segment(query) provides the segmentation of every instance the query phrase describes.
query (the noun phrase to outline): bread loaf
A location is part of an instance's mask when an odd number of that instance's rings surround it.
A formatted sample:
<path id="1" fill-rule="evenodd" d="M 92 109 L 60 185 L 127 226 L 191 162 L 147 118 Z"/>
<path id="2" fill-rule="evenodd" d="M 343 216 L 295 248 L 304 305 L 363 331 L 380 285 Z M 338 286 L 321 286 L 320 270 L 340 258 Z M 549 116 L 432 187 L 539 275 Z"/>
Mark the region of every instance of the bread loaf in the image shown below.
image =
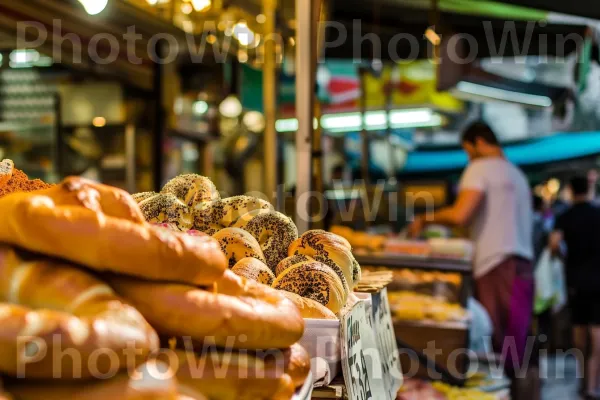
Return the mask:
<path id="1" fill-rule="evenodd" d="M 112 367 L 118 369 L 128 367 L 126 350 L 131 344 L 141 357 L 158 348 L 158 338 L 155 332 L 138 311 L 121 301 L 110 287 L 86 272 L 70 266 L 37 258 L 23 259 L 13 250 L 5 246 L 0 246 L 0 323 L 0 371 L 13 376 L 19 375 L 36 378 L 57 378 L 69 379 L 92 376 L 96 370 L 107 371 Z M 76 352 L 83 362 L 73 364 L 68 357 L 59 357 L 65 351 Z M 101 357 L 94 361 L 97 353 L 103 351 L 114 353 L 114 358 Z"/>
<path id="2" fill-rule="evenodd" d="M 333 320 L 338 319 L 334 313 L 326 307 L 319 303 L 311 299 L 299 296 L 297 294 L 282 290 L 281 292 L 291 301 L 298 307 L 303 318 L 308 319 L 328 319 Z"/>
<path id="3" fill-rule="evenodd" d="M 231 269 L 233 267 L 242 259 L 249 257 L 254 258 L 265 264 L 265 258 L 259 244 L 254 237 L 244 230 L 237 228 L 225 228 L 213 235 L 214 238 L 219 241 L 222 250 L 228 260 L 228 264 Z"/>
<path id="4" fill-rule="evenodd" d="M 241 277 L 258 282 L 267 286 L 271 286 L 276 277 L 269 268 L 262 262 L 254 258 L 249 257 L 241 260 L 232 268 L 232 272 Z"/>
<path id="5" fill-rule="evenodd" d="M 6 389 L 20 400 L 184 400 L 179 395 L 177 382 L 173 375 L 174 371 L 170 373 L 166 364 L 155 365 L 156 361 L 151 361 L 136 368 L 131 375 L 125 373 L 121 373 L 108 379 L 89 380 L 82 382 L 69 382 L 18 380 L 11 380 L 7 382 Z M 197 393 L 186 398 L 192 400 L 207 400 L 204 396 Z"/>
<path id="6" fill-rule="evenodd" d="M 68 178 L 61 184 L 46 190 L 30 193 L 17 193 L 0 199 L 0 241 L 18 246 L 33 251 L 66 259 L 100 271 L 105 270 L 157 280 L 180 282 L 202 285 L 214 282 L 228 266 L 217 241 L 209 237 L 195 237 L 152 226 L 146 222 L 135 201 L 123 191 L 79 178 Z"/>
<path id="7" fill-rule="evenodd" d="M 276 278 L 273 284 L 274 288 L 291 292 L 318 302 L 326 307 L 334 313 L 339 312 L 346 302 L 347 294 L 344 290 L 342 283 L 337 274 L 329 267 L 324 264 L 314 261 L 303 261 L 291 266 Z"/>
<path id="8" fill-rule="evenodd" d="M 267 266 L 274 272 L 280 261 L 287 257 L 287 251 L 290 245 L 298 236 L 298 231 L 296 226 L 290 218 L 278 212 L 270 212 L 268 213 L 261 213 L 248 220 L 243 218 L 237 222 L 234 226 L 245 230 L 251 234 L 259 243 L 265 257 Z"/>
<path id="9" fill-rule="evenodd" d="M 219 346 L 251 349 L 274 348 L 286 348 L 300 339 L 303 333 L 304 322 L 295 306 L 281 294 L 271 288 L 237 276 L 228 270 L 226 281 L 220 279 L 215 290 L 204 290 L 184 285 L 155 283 L 120 277 L 112 277 L 109 281 L 116 291 L 137 308 L 160 334 L 169 337 L 188 337 L 195 341 L 203 341 L 207 339 Z"/>

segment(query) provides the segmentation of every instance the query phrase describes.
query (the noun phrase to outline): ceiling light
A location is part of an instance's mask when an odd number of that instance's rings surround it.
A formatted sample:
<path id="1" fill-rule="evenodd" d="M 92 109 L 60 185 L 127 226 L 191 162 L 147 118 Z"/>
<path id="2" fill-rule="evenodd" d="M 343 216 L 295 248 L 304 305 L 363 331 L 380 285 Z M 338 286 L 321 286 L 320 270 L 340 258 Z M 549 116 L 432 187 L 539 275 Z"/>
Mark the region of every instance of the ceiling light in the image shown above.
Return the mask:
<path id="1" fill-rule="evenodd" d="M 106 126 L 107 121 L 106 120 L 104 117 L 95 117 L 92 122 L 93 126 L 96 127 L 102 127 Z"/>
<path id="2" fill-rule="evenodd" d="M 249 44 L 254 43 L 255 37 L 254 32 L 250 29 L 245 21 L 239 21 L 233 28 L 232 35 L 237 39 L 240 44 L 244 46 L 248 46 Z"/>
<path id="3" fill-rule="evenodd" d="M 209 9 L 212 5 L 212 1 L 210 0 L 192 0 L 192 4 L 194 9 L 199 12 L 205 11 Z"/>
<path id="4" fill-rule="evenodd" d="M 265 128 L 266 122 L 265 124 L 265 119 L 262 113 L 255 111 L 250 111 L 244 115 L 243 120 L 244 125 L 246 126 L 249 131 L 256 133 L 262 132 Z"/>
<path id="5" fill-rule="evenodd" d="M 299 126 L 298 121 L 296 118 L 290 118 L 286 119 L 281 119 L 276 121 L 276 130 L 279 132 L 293 132 L 297 131 Z"/>
<path id="6" fill-rule="evenodd" d="M 86 11 L 89 15 L 96 15 L 102 12 L 106 7 L 108 3 L 108 0 L 79 0 L 79 1 L 83 6 Z"/>
<path id="7" fill-rule="evenodd" d="M 217 37 L 213 34 L 209 34 L 207 37 L 207 42 L 212 45 L 213 43 L 214 45 L 217 41 Z"/>
<path id="8" fill-rule="evenodd" d="M 267 19 L 265 15 L 263 14 L 258 14 L 256 18 L 256 21 L 261 24 L 263 24 L 265 23 Z"/>
<path id="9" fill-rule="evenodd" d="M 238 118 L 242 114 L 243 110 L 242 104 L 238 98 L 234 95 L 230 95 L 221 103 L 219 107 L 219 111 L 224 117 L 231 118 Z"/>
<path id="10" fill-rule="evenodd" d="M 193 113 L 198 116 L 203 115 L 208 111 L 209 107 L 208 103 L 205 101 L 200 100 L 202 101 L 198 101 L 194 102 L 193 107 Z"/>
<path id="11" fill-rule="evenodd" d="M 147 2 L 148 4 L 153 6 L 157 4 L 158 2 L 158 0 L 147 0 Z"/>
<path id="12" fill-rule="evenodd" d="M 191 4 L 187 3 L 183 3 L 181 6 L 181 10 L 184 14 L 188 15 L 191 14 L 194 9 L 193 8 Z"/>
<path id="13" fill-rule="evenodd" d="M 545 96 L 511 91 L 492 87 L 473 83 L 464 81 L 460 81 L 454 91 L 454 92 L 477 96 L 491 99 L 511 102 L 541 107 L 548 107 L 552 105 L 552 101 L 550 97 Z"/>
<path id="14" fill-rule="evenodd" d="M 24 50 L 15 50 L 10 53 L 9 57 L 11 62 L 18 64 L 27 64 L 36 62 L 40 59 L 40 55 L 38 51 L 31 49 Z"/>

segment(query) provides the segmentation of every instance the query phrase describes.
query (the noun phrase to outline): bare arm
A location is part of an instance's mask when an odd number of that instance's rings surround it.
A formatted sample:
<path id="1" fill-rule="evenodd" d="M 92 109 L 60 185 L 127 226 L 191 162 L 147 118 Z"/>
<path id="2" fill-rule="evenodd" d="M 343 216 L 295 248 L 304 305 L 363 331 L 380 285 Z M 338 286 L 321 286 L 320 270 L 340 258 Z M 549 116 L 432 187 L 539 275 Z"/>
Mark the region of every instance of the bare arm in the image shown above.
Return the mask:
<path id="1" fill-rule="evenodd" d="M 466 226 L 472 218 L 482 201 L 484 196 L 484 192 L 473 190 L 462 190 L 459 194 L 458 198 L 454 205 L 443 209 L 433 214 L 433 216 L 426 216 L 425 219 L 427 224 L 435 223 L 456 226 Z"/>

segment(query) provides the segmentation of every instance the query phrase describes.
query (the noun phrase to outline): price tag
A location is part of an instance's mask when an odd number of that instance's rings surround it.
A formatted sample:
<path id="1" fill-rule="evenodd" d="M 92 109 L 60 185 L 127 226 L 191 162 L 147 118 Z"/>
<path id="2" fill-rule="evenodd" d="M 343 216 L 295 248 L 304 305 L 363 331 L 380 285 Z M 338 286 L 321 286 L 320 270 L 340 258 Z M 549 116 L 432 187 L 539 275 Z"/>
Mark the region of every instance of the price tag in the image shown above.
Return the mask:
<path id="1" fill-rule="evenodd" d="M 399 353 L 396 340 L 392 317 L 387 296 L 387 287 L 380 292 L 372 295 L 372 305 L 373 327 L 381 356 L 381 368 L 383 372 L 383 383 L 389 399 L 395 399 L 398 391 L 402 385 L 403 379 L 399 358 Z"/>
<path id="2" fill-rule="evenodd" d="M 381 384 L 375 383 L 375 376 L 374 362 L 379 363 L 379 353 L 373 331 L 369 323 L 369 315 L 364 301 L 360 301 L 343 318 L 341 328 L 341 336 L 342 368 L 349 400 L 377 400 L 386 398 L 385 390 Z"/>

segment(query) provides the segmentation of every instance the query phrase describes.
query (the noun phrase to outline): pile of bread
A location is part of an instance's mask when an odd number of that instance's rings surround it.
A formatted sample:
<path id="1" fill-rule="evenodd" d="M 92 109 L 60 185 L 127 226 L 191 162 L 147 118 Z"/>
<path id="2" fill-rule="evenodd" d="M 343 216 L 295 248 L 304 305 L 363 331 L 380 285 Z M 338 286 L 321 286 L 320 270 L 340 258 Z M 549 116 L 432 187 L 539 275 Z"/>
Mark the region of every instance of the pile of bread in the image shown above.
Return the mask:
<path id="1" fill-rule="evenodd" d="M 361 278 L 361 270 L 353 255 L 350 243 L 340 236 L 320 230 L 309 231 L 299 237 L 297 228 L 291 219 L 275 210 L 269 202 L 255 197 L 241 196 L 222 198 L 212 182 L 208 178 L 193 174 L 177 176 L 165 185 L 160 193 L 149 192 L 133 195 L 147 221 L 172 230 L 210 235 L 217 240 L 226 256 L 229 268 L 238 275 L 279 289 L 298 306 L 304 318 L 317 318 L 334 319 L 346 307 L 358 301 L 351 291 Z"/>
<path id="2" fill-rule="evenodd" d="M 140 205 L 126 192 L 79 178 L 69 178 L 55 187 L 31 193 L 14 193 L 0 199 L 0 369 L 6 393 L 18 400 L 59 399 L 179 400 L 202 399 L 289 399 L 310 373 L 310 358 L 297 342 L 303 335 L 304 321 L 297 307 L 281 291 L 237 275 L 228 269 L 232 263 L 238 273 L 262 279 L 281 269 L 273 285 L 317 299 L 337 311 L 357 275 L 344 258 L 346 243 L 324 234 L 295 239 L 293 226 L 288 226 L 284 244 L 279 228 L 290 222 L 259 201 L 244 203 L 255 208 L 244 216 L 233 206 L 221 214 L 216 204 L 232 204 L 215 197 L 211 185 L 199 185 L 197 180 L 190 181 L 193 187 L 175 185 L 158 210 L 153 202 L 142 200 Z M 194 219 L 208 214 L 218 237 L 178 232 L 148 223 L 145 219 L 177 224 L 180 230 L 199 226 L 187 223 L 190 213 L 177 211 L 192 206 Z M 346 261 L 343 268 L 332 273 L 332 266 Z M 311 260 L 334 261 L 330 267 Z M 281 264 L 277 258 L 289 255 L 294 256 Z M 308 291 L 304 285 L 319 282 Z M 258 238 L 255 244 L 246 233 Z M 330 288 L 340 286 L 340 294 Z M 228 255 L 221 251 L 223 243 Z"/>

